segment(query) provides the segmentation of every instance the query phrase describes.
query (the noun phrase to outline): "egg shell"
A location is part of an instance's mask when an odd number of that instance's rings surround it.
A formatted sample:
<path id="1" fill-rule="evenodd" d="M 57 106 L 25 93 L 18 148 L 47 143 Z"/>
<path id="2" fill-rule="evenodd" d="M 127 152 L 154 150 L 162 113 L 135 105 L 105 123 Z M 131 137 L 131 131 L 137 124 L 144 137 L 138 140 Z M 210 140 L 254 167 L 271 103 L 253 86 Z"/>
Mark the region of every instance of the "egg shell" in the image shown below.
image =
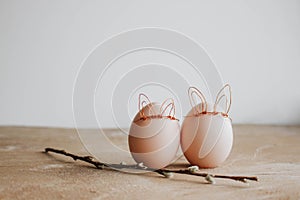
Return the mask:
<path id="1" fill-rule="evenodd" d="M 142 163 L 146 166 L 152 168 L 159 169 L 164 167 L 168 165 L 174 161 L 175 157 L 180 145 L 180 126 L 178 120 L 172 120 L 168 118 L 149 118 L 145 120 L 140 120 L 140 113 L 137 113 L 131 125 L 128 138 L 129 148 L 132 156 L 137 163 Z M 142 110 L 147 116 L 157 114 L 160 112 L 160 104 L 156 103 L 152 103 L 145 106 Z"/>
<path id="2" fill-rule="evenodd" d="M 198 116 L 194 116 L 194 109 L 192 109 L 184 120 L 181 130 L 181 147 L 184 154 L 186 158 L 192 165 L 196 165 L 202 168 L 213 168 L 218 166 L 223 163 L 230 154 L 233 142 L 233 135 L 231 119 L 220 114 L 202 114 Z M 208 107 L 211 112 L 213 106 L 209 104 Z M 199 103 L 198 107 L 202 107 Z"/>

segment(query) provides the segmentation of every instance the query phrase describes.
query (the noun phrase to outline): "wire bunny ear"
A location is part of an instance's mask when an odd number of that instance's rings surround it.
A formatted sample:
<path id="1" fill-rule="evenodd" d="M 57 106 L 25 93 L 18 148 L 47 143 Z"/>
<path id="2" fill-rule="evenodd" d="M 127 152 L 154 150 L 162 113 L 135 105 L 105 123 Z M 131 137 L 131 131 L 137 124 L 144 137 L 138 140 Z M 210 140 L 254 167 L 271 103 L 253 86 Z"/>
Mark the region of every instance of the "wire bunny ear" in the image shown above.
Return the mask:
<path id="1" fill-rule="evenodd" d="M 168 115 L 166 115 L 172 117 L 170 118 L 175 118 L 175 107 L 174 100 L 171 98 L 166 99 L 161 105 L 160 110 L 160 115 L 163 116 L 165 115 L 163 114 L 167 111 L 168 107 L 170 109 Z"/>
<path id="2" fill-rule="evenodd" d="M 231 86 L 229 84 L 225 84 L 220 90 L 217 95 L 216 98 L 214 106 L 214 112 L 216 112 L 217 106 L 224 97 L 226 101 L 226 107 L 225 112 L 224 114 L 228 115 L 228 113 L 231 107 L 232 99 L 232 95 Z M 228 96 L 225 92 L 226 87 L 228 89 L 229 93 L 229 99 L 228 101 Z"/>
<path id="3" fill-rule="evenodd" d="M 145 114 L 144 113 L 143 107 L 147 106 L 145 105 L 149 105 L 151 104 L 151 102 L 147 95 L 143 94 L 145 93 L 140 93 L 139 96 L 139 100 L 138 107 L 140 115 L 140 118 L 146 118 Z M 149 111 L 153 114 L 151 115 L 155 115 L 155 113 L 152 109 L 151 106 L 149 106 Z M 142 99 L 143 97 L 144 99 L 144 100 Z"/>
<path id="4" fill-rule="evenodd" d="M 205 98 L 205 97 L 202 92 L 195 87 L 189 87 L 188 92 L 188 93 L 190 104 L 194 110 L 194 111 L 196 115 L 200 114 L 204 112 L 207 112 L 207 102 Z M 201 103 L 201 112 L 197 106 L 197 104 L 194 97 L 195 95 L 198 96 L 201 101 L 202 105 Z"/>

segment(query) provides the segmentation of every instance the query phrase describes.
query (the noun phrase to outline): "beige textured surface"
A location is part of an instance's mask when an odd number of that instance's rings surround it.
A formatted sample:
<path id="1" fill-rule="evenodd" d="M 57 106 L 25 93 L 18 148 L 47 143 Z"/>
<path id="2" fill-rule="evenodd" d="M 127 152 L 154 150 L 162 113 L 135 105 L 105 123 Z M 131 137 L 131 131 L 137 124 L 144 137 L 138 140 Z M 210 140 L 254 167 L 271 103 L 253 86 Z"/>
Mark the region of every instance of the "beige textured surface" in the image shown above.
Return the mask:
<path id="1" fill-rule="evenodd" d="M 71 129 L 63 129 L 0 127 L 0 199 L 109 199 L 155 199 L 159 198 L 168 199 L 176 198 L 181 199 L 253 199 L 300 199 L 300 127 L 264 126 L 257 126 L 243 125 L 234 127 L 235 142 L 232 153 L 224 165 L 218 168 L 210 170 L 202 170 L 213 173 L 239 175 L 257 175 L 261 181 L 244 184 L 229 180 L 217 180 L 216 185 L 209 185 L 200 177 L 189 177 L 182 175 L 176 175 L 171 179 L 167 179 L 153 173 L 138 175 L 106 170 L 98 170 L 87 164 L 80 162 L 74 162 L 69 158 L 57 155 L 48 155 L 40 152 L 46 147 L 54 147 L 83 155 L 87 154 L 80 141 L 75 130 Z M 124 137 L 120 136 L 114 130 L 107 130 L 108 135 L 113 132 L 113 141 L 124 143 Z M 181 158 L 172 166 L 176 168 L 188 166 L 185 159 Z"/>

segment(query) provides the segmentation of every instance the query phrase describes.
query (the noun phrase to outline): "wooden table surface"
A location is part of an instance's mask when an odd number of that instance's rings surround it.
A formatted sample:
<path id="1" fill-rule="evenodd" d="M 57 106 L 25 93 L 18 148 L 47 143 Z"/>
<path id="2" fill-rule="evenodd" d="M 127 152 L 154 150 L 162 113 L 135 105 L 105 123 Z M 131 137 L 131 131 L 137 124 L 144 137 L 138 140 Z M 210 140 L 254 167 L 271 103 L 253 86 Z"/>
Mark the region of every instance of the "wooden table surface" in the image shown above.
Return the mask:
<path id="1" fill-rule="evenodd" d="M 234 128 L 234 145 L 233 150 L 229 158 L 221 167 L 213 169 L 200 169 L 204 172 L 231 175 L 253 175 L 258 176 L 260 182 L 250 182 L 246 184 L 230 180 L 222 180 L 218 179 L 215 185 L 207 184 L 203 177 L 195 177 L 183 175 L 176 175 L 170 179 L 162 177 L 155 173 L 133 174 L 109 170 L 99 170 L 88 164 L 58 155 L 41 153 L 45 147 L 52 147 L 83 155 L 88 155 L 77 134 L 75 129 L 40 128 L 22 127 L 0 127 L 0 199 L 175 199 L 258 199 L 300 199 L 300 126 L 271 126 L 237 125 Z M 123 134 L 116 130 L 105 130 L 106 135 L 114 142 L 123 148 L 127 141 Z M 182 156 L 171 167 L 180 168 L 189 166 L 187 162 Z M 97 130 L 81 130 L 90 133 L 97 133 Z M 112 155 L 112 159 L 123 159 Z M 101 140 L 98 145 L 101 149 Z"/>

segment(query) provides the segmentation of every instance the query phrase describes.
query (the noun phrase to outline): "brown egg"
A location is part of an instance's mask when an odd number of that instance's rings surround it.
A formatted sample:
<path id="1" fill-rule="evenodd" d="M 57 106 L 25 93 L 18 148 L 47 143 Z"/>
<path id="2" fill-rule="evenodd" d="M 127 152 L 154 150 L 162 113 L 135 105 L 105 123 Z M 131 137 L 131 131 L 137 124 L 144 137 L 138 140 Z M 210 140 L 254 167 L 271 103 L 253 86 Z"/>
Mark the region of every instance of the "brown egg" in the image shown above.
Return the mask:
<path id="1" fill-rule="evenodd" d="M 160 113 L 160 109 L 161 105 L 157 103 L 151 103 L 142 108 L 142 109 L 135 117 L 131 125 L 128 138 L 129 148 L 132 156 L 137 163 L 142 163 L 147 167 L 159 169 L 164 167 L 168 165 L 174 161 L 177 152 L 179 148 L 180 142 L 180 126 L 178 120 L 173 119 L 165 117 L 162 117 L 141 119 L 141 111 L 147 116 Z"/>
<path id="2" fill-rule="evenodd" d="M 191 109 L 184 121 L 182 125 L 181 132 L 181 147 L 184 154 L 187 159 L 192 165 L 196 165 L 202 168 L 213 168 L 218 166 L 225 161 L 230 153 L 232 147 L 233 141 L 233 135 L 232 126 L 230 118 L 226 117 L 221 114 L 215 114 L 211 113 L 203 114 L 196 116 L 193 114 L 195 109 Z M 197 107 L 201 107 L 200 103 Z M 212 109 L 212 105 L 208 105 Z"/>

